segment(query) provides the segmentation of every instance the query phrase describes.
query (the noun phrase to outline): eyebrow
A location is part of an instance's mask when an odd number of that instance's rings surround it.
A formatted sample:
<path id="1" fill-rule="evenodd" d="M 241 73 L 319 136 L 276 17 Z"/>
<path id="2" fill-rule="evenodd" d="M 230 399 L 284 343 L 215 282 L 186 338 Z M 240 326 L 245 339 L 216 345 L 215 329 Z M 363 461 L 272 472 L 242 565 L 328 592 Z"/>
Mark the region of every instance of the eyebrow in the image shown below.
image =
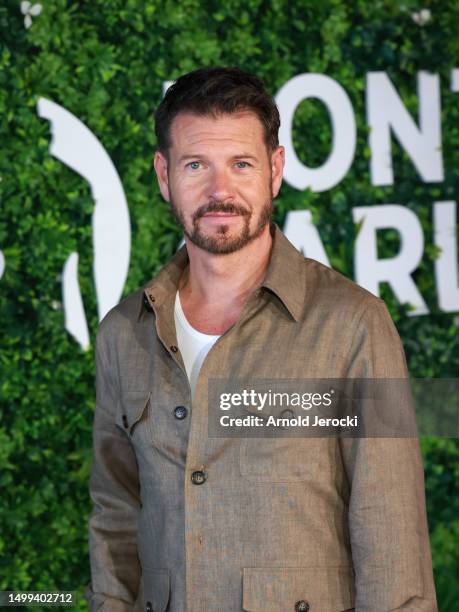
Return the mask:
<path id="1" fill-rule="evenodd" d="M 191 159 L 206 159 L 206 155 L 198 154 L 187 154 L 180 157 L 177 163 L 180 164 L 185 161 Z M 259 159 L 257 157 L 247 153 L 240 153 L 242 154 L 232 156 L 231 159 L 251 159 L 258 163 Z"/>

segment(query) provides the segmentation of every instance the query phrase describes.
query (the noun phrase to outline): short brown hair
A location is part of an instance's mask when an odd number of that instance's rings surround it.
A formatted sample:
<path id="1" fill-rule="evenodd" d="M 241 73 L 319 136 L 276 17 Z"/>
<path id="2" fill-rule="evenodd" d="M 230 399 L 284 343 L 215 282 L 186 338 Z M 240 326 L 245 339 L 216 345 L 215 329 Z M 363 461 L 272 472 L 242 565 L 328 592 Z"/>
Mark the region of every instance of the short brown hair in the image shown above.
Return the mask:
<path id="1" fill-rule="evenodd" d="M 276 105 L 273 99 L 266 91 L 263 81 L 259 78 L 236 67 L 212 67 L 198 69 L 181 76 L 168 88 L 163 99 L 155 112 L 155 131 L 159 150 L 166 156 L 171 145 L 170 138 L 170 128 L 173 120 L 179 113 L 187 112 L 201 116 L 217 116 L 221 114 L 230 114 L 243 110 L 253 111 L 259 117 L 264 129 L 264 137 L 269 153 L 279 146 L 278 135 L 280 124 L 280 116 Z"/>

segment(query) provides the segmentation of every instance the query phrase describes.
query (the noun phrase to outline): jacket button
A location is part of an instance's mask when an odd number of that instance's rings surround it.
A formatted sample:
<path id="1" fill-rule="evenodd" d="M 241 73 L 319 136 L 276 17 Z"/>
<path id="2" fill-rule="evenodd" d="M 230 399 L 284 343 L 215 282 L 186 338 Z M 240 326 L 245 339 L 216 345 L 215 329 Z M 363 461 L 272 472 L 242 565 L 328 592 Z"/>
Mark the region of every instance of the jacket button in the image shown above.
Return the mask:
<path id="1" fill-rule="evenodd" d="M 128 422 L 126 414 L 123 414 L 122 416 L 123 426 L 126 428 L 128 428 Z"/>
<path id="2" fill-rule="evenodd" d="M 194 484 L 199 485 L 204 483 L 207 478 L 206 473 L 200 470 L 196 470 L 198 471 L 194 471 L 191 475 L 191 480 Z"/>
<path id="3" fill-rule="evenodd" d="M 295 612 L 308 612 L 310 608 L 309 603 L 304 600 L 300 600 L 295 603 Z"/>
<path id="4" fill-rule="evenodd" d="M 178 351 L 178 347 L 174 345 L 172 345 L 171 347 L 170 345 L 170 350 L 174 353 L 176 353 Z"/>
<path id="5" fill-rule="evenodd" d="M 188 410 L 187 409 L 185 406 L 179 405 L 174 410 L 174 417 L 180 420 L 184 419 L 187 415 Z"/>
<path id="6" fill-rule="evenodd" d="M 146 603 L 146 612 L 153 612 L 153 608 L 151 603 L 152 602 L 148 601 Z"/>

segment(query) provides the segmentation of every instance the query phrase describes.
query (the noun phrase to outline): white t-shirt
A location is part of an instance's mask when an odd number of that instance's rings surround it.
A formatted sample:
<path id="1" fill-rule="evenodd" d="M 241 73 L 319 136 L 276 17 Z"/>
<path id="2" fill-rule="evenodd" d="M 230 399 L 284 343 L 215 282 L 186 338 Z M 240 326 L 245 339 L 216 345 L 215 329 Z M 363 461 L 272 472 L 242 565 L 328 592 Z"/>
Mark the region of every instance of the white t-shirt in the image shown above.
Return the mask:
<path id="1" fill-rule="evenodd" d="M 174 314 L 178 346 L 181 352 L 190 384 L 193 397 L 200 370 L 205 358 L 213 345 L 220 335 L 211 335 L 200 332 L 190 325 L 184 314 L 181 304 L 179 294 L 177 290 L 175 302 Z"/>

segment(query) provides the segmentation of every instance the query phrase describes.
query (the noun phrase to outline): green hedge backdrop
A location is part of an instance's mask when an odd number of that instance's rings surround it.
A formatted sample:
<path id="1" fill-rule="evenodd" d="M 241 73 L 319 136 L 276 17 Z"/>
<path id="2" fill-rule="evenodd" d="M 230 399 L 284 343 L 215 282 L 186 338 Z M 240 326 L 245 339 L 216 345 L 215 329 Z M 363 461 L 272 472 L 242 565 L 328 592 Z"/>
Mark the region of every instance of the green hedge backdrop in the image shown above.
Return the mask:
<path id="1" fill-rule="evenodd" d="M 450 69 L 459 65 L 459 1 L 426 1 L 421 6 L 412 1 L 272 0 L 181 1 L 99 0 L 83 1 L 43 0 L 41 12 L 26 29 L 18 1 L 5 0 L 0 7 L 0 245 L 7 263 L 0 283 L 1 369 L 0 404 L 0 589 L 82 590 L 89 581 L 87 523 L 90 507 L 88 491 L 94 394 L 93 342 L 98 323 L 92 268 L 91 217 L 94 205 L 87 182 L 49 154 L 50 123 L 38 117 L 36 103 L 41 96 L 58 103 L 80 118 L 99 137 L 119 172 L 129 204 L 133 241 L 129 273 L 123 296 L 141 286 L 174 252 L 182 236 L 159 194 L 151 164 L 155 143 L 152 113 L 162 96 L 163 82 L 202 65 L 237 65 L 263 77 L 272 95 L 290 78 L 304 72 L 321 72 L 337 80 L 349 93 L 357 119 L 358 139 L 355 160 L 344 181 L 325 193 L 300 192 L 285 184 L 275 205 L 275 220 L 282 226 L 288 210 L 309 208 L 333 266 L 352 278 L 354 229 L 350 207 L 397 202 L 410 207 L 421 219 L 427 247 L 415 280 L 432 313 L 428 316 L 407 317 L 407 307 L 398 303 L 386 285 L 382 293 L 403 339 L 412 377 L 456 377 L 459 372 L 458 315 L 439 312 L 433 278 L 432 201 L 455 198 L 459 185 L 459 94 L 450 91 Z M 364 99 L 366 71 L 385 70 L 417 121 L 416 73 L 423 69 L 440 74 L 445 178 L 442 184 L 425 184 L 397 143 L 393 143 L 395 186 L 378 188 L 371 186 Z M 457 439 L 422 439 L 426 476 L 426 491 L 436 584 L 441 612 L 459 609 L 459 447 Z M 310 166 L 321 165 L 329 153 L 331 133 L 327 113 L 318 101 L 310 100 L 301 103 L 294 120 L 294 143 L 301 159 Z M 91 335 L 92 348 L 84 353 L 64 328 L 60 277 L 66 257 L 73 251 L 80 253 L 79 280 Z M 379 246 L 382 257 L 397 252 L 397 236 L 381 231 Z M 412 13 L 429 8 L 431 17 L 422 26 L 414 21 Z M 82 599 L 75 609 L 87 609 Z"/>

